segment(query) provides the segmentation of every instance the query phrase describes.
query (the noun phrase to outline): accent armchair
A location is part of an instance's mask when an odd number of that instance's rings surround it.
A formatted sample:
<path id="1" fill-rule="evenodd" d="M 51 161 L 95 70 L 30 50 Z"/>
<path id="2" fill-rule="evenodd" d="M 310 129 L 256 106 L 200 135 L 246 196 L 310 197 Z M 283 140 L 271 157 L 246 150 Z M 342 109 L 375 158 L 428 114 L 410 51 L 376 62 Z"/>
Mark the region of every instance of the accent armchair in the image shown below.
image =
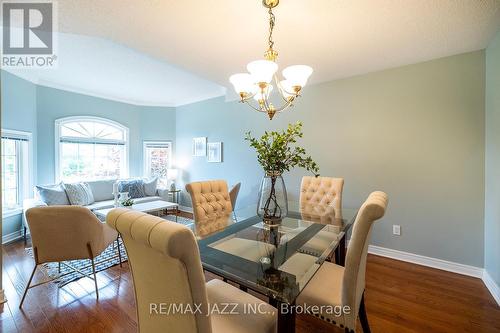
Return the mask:
<path id="1" fill-rule="evenodd" d="M 102 222 L 88 209 L 80 206 L 47 206 L 30 208 L 26 212 L 26 218 L 31 234 L 35 266 L 27 284 L 19 307 L 21 308 L 28 290 L 40 284 L 30 286 L 38 265 L 51 262 L 61 263 L 76 271 L 73 267 L 63 261 L 69 260 L 90 259 L 93 276 L 84 274 L 80 269 L 78 272 L 94 280 L 96 297 L 99 298 L 94 258 L 103 252 L 115 240 L 118 244 L 117 249 L 119 261 L 121 265 L 120 245 L 118 241 L 118 233 Z"/>

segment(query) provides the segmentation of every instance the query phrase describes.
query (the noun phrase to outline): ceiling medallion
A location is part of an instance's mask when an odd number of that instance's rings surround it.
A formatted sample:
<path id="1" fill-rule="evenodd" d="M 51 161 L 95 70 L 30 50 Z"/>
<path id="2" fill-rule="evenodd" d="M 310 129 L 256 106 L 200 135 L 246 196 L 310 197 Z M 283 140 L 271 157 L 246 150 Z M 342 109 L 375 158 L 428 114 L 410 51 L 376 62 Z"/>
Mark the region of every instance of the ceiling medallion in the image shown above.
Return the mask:
<path id="1" fill-rule="evenodd" d="M 262 2 L 264 7 L 268 8 L 269 18 L 269 25 L 268 48 L 264 55 L 265 60 L 258 60 L 250 62 L 247 66 L 248 73 L 240 73 L 232 75 L 229 79 L 233 85 L 235 90 L 239 95 L 242 103 L 246 103 L 252 108 L 257 111 L 267 113 L 271 121 L 276 114 L 292 106 L 296 98 L 299 97 L 302 89 L 306 84 L 309 77 L 313 71 L 311 67 L 304 65 L 293 65 L 285 68 L 282 72 L 284 79 L 280 81 L 276 73 L 278 69 L 278 65 L 276 61 L 278 54 L 274 49 L 273 32 L 276 21 L 272 9 L 279 4 L 279 0 L 263 0 Z M 271 93 L 274 87 L 272 83 L 273 79 L 283 104 L 278 108 L 274 106 L 270 100 Z M 252 105 L 252 99 L 256 100 L 257 106 Z"/>

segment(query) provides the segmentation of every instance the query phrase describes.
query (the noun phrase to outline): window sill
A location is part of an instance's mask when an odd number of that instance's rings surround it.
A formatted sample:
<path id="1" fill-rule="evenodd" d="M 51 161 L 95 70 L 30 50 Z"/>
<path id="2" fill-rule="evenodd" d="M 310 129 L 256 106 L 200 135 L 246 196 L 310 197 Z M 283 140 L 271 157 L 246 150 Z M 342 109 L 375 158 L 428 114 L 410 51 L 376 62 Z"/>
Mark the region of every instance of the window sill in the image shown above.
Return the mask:
<path id="1" fill-rule="evenodd" d="M 2 212 L 2 218 L 6 218 L 22 214 L 23 210 L 22 208 L 16 208 L 18 209 L 7 210 L 9 211 Z"/>

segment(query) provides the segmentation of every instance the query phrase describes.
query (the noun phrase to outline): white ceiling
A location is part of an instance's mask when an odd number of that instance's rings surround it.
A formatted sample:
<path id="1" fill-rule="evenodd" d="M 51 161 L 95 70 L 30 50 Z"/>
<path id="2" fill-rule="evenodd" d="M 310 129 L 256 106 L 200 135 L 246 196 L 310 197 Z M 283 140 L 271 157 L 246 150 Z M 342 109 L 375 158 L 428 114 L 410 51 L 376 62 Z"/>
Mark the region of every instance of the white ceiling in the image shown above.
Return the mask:
<path id="1" fill-rule="evenodd" d="M 85 47 L 71 43 L 71 49 L 89 47 L 70 62 L 72 75 L 68 75 L 66 84 L 83 90 L 116 95 L 122 90 L 122 95 L 144 104 L 159 103 L 177 105 L 200 99 L 224 94 L 222 86 L 229 87 L 228 78 L 233 73 L 244 71 L 247 62 L 260 58 L 267 47 L 267 13 L 259 0 L 73 0 L 58 2 L 59 30 L 66 33 L 94 36 L 123 45 L 111 44 L 99 39 L 91 39 Z M 307 64 L 315 68 L 310 82 L 317 83 L 485 48 L 500 27 L 500 0 L 282 0 L 276 11 L 275 46 L 280 55 L 278 60 L 282 67 L 292 64 Z M 157 60 L 177 66 L 217 84 L 204 81 Z M 86 73 L 94 80 L 79 78 Z M 114 55 L 100 54 L 107 49 Z M 61 52 L 66 47 L 60 43 Z M 142 55 L 123 46 L 139 51 Z"/>
<path id="2" fill-rule="evenodd" d="M 129 48 L 102 38 L 62 33 L 58 33 L 57 38 L 58 46 L 56 52 L 58 60 L 56 69 L 18 69 L 6 68 L 7 71 L 37 84 L 138 105 L 165 106 L 173 107 L 223 95 L 226 91 L 223 87 L 165 62 Z"/>

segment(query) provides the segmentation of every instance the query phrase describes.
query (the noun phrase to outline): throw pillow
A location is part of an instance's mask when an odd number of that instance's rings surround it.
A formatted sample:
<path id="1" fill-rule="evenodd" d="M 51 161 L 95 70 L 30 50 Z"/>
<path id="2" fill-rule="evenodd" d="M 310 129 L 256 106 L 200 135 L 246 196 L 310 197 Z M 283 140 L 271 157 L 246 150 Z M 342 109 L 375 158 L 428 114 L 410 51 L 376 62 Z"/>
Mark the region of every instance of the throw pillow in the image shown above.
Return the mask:
<path id="1" fill-rule="evenodd" d="M 156 178 L 154 178 L 150 180 L 145 180 L 143 184 L 144 186 L 144 191 L 146 196 L 156 196 L 158 178 L 154 177 Z"/>
<path id="2" fill-rule="evenodd" d="M 53 185 L 42 185 L 36 186 L 40 199 L 46 204 L 50 206 L 53 205 L 69 205 L 70 203 L 68 197 L 64 188 L 61 183 Z"/>
<path id="3" fill-rule="evenodd" d="M 133 199 L 136 198 L 140 198 L 145 197 L 143 180 L 131 180 L 127 181 L 120 181 L 118 187 L 119 192 L 127 192 L 129 193 L 129 197 Z"/>
<path id="4" fill-rule="evenodd" d="M 64 184 L 64 187 L 68 196 L 71 205 L 79 205 L 83 206 L 88 205 L 94 203 L 94 198 L 90 186 L 86 183 L 76 183 L 72 184 Z"/>

